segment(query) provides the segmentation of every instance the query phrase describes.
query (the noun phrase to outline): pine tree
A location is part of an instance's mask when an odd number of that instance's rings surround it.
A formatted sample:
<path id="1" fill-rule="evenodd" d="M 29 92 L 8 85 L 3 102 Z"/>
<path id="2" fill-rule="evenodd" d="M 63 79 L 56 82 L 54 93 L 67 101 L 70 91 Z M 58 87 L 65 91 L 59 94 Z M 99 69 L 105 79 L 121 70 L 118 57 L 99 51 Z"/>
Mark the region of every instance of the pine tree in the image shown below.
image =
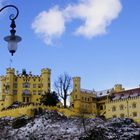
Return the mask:
<path id="1" fill-rule="evenodd" d="M 56 106 L 59 101 L 59 97 L 58 97 L 56 92 L 47 92 L 49 93 L 45 92 L 45 94 L 41 96 L 40 102 L 47 106 Z"/>

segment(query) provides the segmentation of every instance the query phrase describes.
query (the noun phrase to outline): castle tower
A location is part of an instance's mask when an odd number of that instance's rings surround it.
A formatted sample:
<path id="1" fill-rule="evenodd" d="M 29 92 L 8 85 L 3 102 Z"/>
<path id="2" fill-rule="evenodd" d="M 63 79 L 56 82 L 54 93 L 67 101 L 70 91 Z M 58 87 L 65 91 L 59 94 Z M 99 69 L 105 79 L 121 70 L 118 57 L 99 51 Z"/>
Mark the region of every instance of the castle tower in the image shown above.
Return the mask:
<path id="1" fill-rule="evenodd" d="M 80 92 L 81 84 L 81 78 L 79 77 L 73 77 L 73 92 Z"/>
<path id="2" fill-rule="evenodd" d="M 45 92 L 49 92 L 51 88 L 51 79 L 50 81 L 51 77 L 50 79 L 51 73 L 51 69 L 45 68 L 44 67 L 41 71 L 42 83 L 42 91 Z"/>
<path id="3" fill-rule="evenodd" d="M 14 76 L 15 70 L 11 68 L 8 68 L 7 71 L 6 75 L 5 90 L 5 95 L 6 93 L 5 100 L 5 105 L 3 106 L 7 107 L 13 104 L 13 90 Z"/>
<path id="4" fill-rule="evenodd" d="M 114 87 L 114 91 L 117 92 L 123 91 L 124 89 L 122 86 L 122 84 L 116 84 Z"/>
<path id="5" fill-rule="evenodd" d="M 0 100 L 2 100 L 2 81 L 0 76 Z"/>

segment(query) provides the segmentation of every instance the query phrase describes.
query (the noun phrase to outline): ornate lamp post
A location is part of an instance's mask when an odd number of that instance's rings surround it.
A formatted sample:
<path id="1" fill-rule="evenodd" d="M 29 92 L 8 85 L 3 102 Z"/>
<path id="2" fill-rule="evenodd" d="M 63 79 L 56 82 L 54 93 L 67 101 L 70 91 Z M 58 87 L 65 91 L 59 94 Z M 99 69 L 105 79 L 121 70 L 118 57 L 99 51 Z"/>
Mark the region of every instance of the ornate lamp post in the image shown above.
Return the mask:
<path id="1" fill-rule="evenodd" d="M 14 33 L 16 33 L 15 27 L 16 28 L 15 20 L 18 16 L 19 15 L 19 11 L 17 7 L 13 5 L 8 5 L 4 6 L 4 7 L 0 9 L 0 12 L 4 10 L 6 8 L 11 7 L 15 9 L 17 13 L 15 14 L 17 15 L 11 14 L 9 17 L 9 18 L 11 21 L 11 26 L 10 24 L 11 30 L 10 31 L 11 35 L 4 37 L 4 39 L 7 43 L 8 41 L 8 49 L 9 51 L 12 55 L 12 57 L 15 52 L 16 52 L 17 48 L 17 43 L 21 41 L 23 39 L 19 36 L 18 36 Z"/>

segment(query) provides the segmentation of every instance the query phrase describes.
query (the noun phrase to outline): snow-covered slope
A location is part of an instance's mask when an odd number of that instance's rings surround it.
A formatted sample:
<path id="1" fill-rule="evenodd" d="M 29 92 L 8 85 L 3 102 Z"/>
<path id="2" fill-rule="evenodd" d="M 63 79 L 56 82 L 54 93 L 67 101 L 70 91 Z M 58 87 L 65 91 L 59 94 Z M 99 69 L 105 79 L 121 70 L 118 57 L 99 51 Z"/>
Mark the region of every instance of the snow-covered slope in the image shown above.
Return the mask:
<path id="1" fill-rule="evenodd" d="M 108 139 L 117 140 L 128 140 L 128 139 L 132 140 L 136 140 L 138 137 L 140 133 L 140 126 L 134 123 L 133 122 L 132 120 L 128 119 L 114 119 L 106 121 L 103 120 L 98 118 L 94 119 L 70 118 L 65 117 L 65 116 L 54 111 L 47 111 L 42 115 L 38 116 L 33 119 L 26 119 L 27 121 L 24 126 L 14 129 L 16 127 L 12 124 L 16 124 L 14 122 L 18 120 L 23 121 L 21 118 L 15 119 L 9 117 L 3 118 L 0 119 L 0 139 L 3 140 L 7 139 L 8 140 L 77 140 L 81 139 L 82 140 L 87 139 L 92 140 L 110 140 Z M 85 123 L 85 129 L 83 126 L 83 120 Z"/>

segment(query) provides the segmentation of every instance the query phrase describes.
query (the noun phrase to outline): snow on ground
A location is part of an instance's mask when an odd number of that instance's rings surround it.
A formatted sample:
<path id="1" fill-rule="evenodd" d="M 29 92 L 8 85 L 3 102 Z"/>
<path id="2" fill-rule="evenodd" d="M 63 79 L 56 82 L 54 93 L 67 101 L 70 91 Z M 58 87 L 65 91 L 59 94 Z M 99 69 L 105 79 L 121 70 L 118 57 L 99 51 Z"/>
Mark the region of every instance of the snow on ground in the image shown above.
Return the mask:
<path id="1" fill-rule="evenodd" d="M 74 118 L 68 118 L 60 114 L 55 111 L 47 111 L 42 115 L 37 116 L 33 119 L 27 119 L 27 124 L 17 129 L 15 129 L 11 126 L 14 126 L 12 125 L 15 120 L 15 119 L 10 117 L 2 118 L 0 120 L 0 136 L 1 140 L 80 140 L 84 140 L 88 138 L 91 140 L 130 140 L 138 140 L 140 133 L 140 126 L 134 123 L 131 119 L 127 119 L 127 118 L 123 119 L 117 118 L 106 121 L 99 118 L 92 119 Z M 84 130 L 83 123 L 82 123 L 84 119 L 85 123 L 85 128 Z"/>

